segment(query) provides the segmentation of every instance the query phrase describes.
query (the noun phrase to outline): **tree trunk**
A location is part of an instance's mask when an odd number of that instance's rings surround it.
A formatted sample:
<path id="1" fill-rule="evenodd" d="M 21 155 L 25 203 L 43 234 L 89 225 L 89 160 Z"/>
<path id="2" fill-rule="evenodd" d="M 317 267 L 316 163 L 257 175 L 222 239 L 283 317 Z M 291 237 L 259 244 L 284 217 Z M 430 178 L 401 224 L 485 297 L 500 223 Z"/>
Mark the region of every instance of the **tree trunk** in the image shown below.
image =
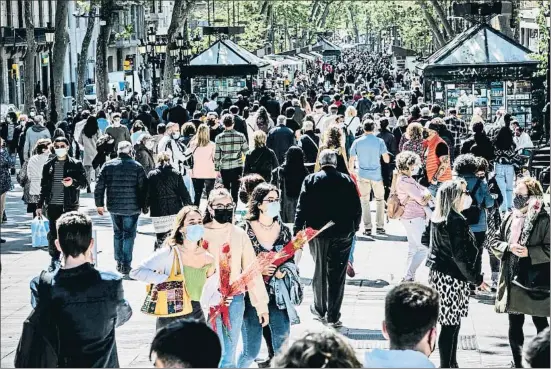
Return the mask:
<path id="1" fill-rule="evenodd" d="M 84 101 L 84 94 L 86 75 L 85 76 L 88 56 L 88 51 L 92 36 L 95 24 L 95 17 L 89 17 L 86 32 L 82 44 L 77 64 L 77 82 L 76 101 L 77 105 L 83 105 Z M 89 13 L 94 15 L 95 11 L 95 0 L 90 0 L 90 8 Z"/>
<path id="2" fill-rule="evenodd" d="M 320 17 L 315 23 L 317 26 L 315 31 L 319 30 L 324 28 L 330 8 L 331 4 L 334 1 L 330 0 L 325 3 L 325 6 L 322 13 Z M 310 44 L 313 40 L 315 35 L 316 35 L 314 31 L 310 36 L 309 38 L 309 42 Z"/>
<path id="3" fill-rule="evenodd" d="M 353 28 L 355 43 L 359 43 L 359 33 L 358 24 L 357 24 L 355 15 L 357 9 L 354 9 L 354 7 L 352 3 L 347 7 L 347 9 L 349 13 L 350 21 L 353 27 Z"/>
<path id="4" fill-rule="evenodd" d="M 29 109 L 34 106 L 35 71 L 35 57 L 37 53 L 37 45 L 35 40 L 34 31 L 32 0 L 25 0 L 24 6 L 26 31 L 26 37 L 27 47 L 24 59 L 25 64 L 24 77 L 25 82 L 24 105 L 23 113 L 29 114 Z"/>
<path id="5" fill-rule="evenodd" d="M 451 25 L 447 18 L 447 16 L 442 6 L 438 1 L 439 0 L 431 0 L 431 4 L 432 3 L 437 14 L 444 28 L 449 39 L 454 38 L 455 34 Z"/>
<path id="6" fill-rule="evenodd" d="M 66 25 L 67 24 L 68 8 L 69 3 L 66 1 L 61 1 L 56 3 L 55 22 L 55 27 L 54 42 L 52 54 L 53 72 L 54 89 L 55 97 L 56 110 L 58 114 L 58 119 L 62 118 L 63 107 L 62 105 L 63 97 L 65 56 L 67 51 L 67 46 L 69 38 Z"/>
<path id="7" fill-rule="evenodd" d="M 309 18 L 308 17 L 308 22 L 307 26 L 303 29 L 300 43 L 302 47 L 303 46 L 307 46 L 306 45 L 310 31 L 308 28 L 312 25 L 317 14 L 320 6 L 319 0 L 314 0 Z"/>
<path id="8" fill-rule="evenodd" d="M 417 2 L 421 8 L 423 12 L 424 16 L 428 23 L 431 29 L 439 47 L 441 47 L 445 44 L 445 40 L 435 20 L 432 15 L 427 8 L 424 0 L 417 0 Z"/>
<path id="9" fill-rule="evenodd" d="M 193 5 L 192 0 L 175 0 L 170 24 L 167 33 L 169 36 L 168 45 L 174 44 L 178 31 L 191 10 Z M 173 94 L 173 81 L 175 68 L 174 65 L 175 60 L 167 50 L 163 73 L 161 74 L 162 83 L 161 85 L 160 96 L 164 97 Z M 183 25 L 187 27 L 187 23 Z M 181 86 L 182 89 L 185 86 Z"/>
<path id="10" fill-rule="evenodd" d="M 107 65 L 107 46 L 109 42 L 113 21 L 113 12 L 114 0 L 101 0 L 100 19 L 105 21 L 105 25 L 100 26 L 100 31 L 98 37 L 96 49 L 96 89 L 97 101 L 104 102 L 106 101 L 109 93 L 108 72 Z"/>

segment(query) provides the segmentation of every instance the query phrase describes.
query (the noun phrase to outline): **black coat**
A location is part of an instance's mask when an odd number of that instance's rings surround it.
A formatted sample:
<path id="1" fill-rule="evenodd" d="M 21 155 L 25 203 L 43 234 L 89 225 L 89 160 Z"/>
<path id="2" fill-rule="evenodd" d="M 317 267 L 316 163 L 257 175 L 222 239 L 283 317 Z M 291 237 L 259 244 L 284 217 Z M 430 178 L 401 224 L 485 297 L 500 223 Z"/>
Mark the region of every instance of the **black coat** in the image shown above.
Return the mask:
<path id="1" fill-rule="evenodd" d="M 142 143 L 134 145 L 135 153 L 135 157 L 136 161 L 142 165 L 146 174 L 155 168 L 155 163 L 152 152 L 148 148 L 147 150 L 146 146 Z"/>
<path id="2" fill-rule="evenodd" d="M 363 116 L 371 111 L 372 101 L 366 98 L 361 98 L 357 103 L 356 107 L 357 111 L 357 115 L 362 121 Z"/>
<path id="3" fill-rule="evenodd" d="M 184 206 L 192 204 L 192 200 L 181 176 L 172 166 L 168 165 L 163 167 L 159 167 L 148 173 L 148 188 L 146 206 L 150 208 L 150 216 L 154 217 L 172 215 L 177 214 Z"/>
<path id="4" fill-rule="evenodd" d="M 286 115 L 286 109 L 293 106 L 292 101 L 288 100 L 284 102 L 281 107 L 281 115 Z"/>
<path id="5" fill-rule="evenodd" d="M 298 146 L 301 147 L 304 153 L 305 163 L 314 163 L 316 162 L 319 149 L 320 140 L 318 136 L 312 131 L 307 131 L 299 138 Z"/>
<path id="6" fill-rule="evenodd" d="M 294 234 L 307 226 L 318 230 L 332 220 L 335 224 L 319 236 L 322 237 L 346 237 L 350 236 L 359 229 L 362 212 L 359 195 L 356 186 L 350 177 L 337 171 L 335 167 L 324 167 L 321 171 L 307 176 L 304 180 L 298 202 L 294 227 Z"/>
<path id="7" fill-rule="evenodd" d="M 266 147 L 261 147 L 251 151 L 246 155 L 245 160 L 243 174 L 244 175 L 255 173 L 260 175 L 264 178 L 266 182 L 270 183 L 272 176 L 272 171 L 280 165 L 274 151 Z"/>
<path id="8" fill-rule="evenodd" d="M 89 368 L 115 368 L 119 367 L 115 334 L 115 328 L 121 326 L 129 320 L 132 315 L 132 309 L 125 299 L 121 274 L 115 273 L 98 271 L 88 262 L 77 267 L 69 269 L 59 269 L 53 279 L 53 284 L 49 289 L 45 289 L 38 293 L 39 278 L 34 278 L 31 282 L 31 292 L 33 307 L 51 297 L 53 302 L 52 309 L 52 316 L 58 324 L 60 344 L 60 367 Z"/>
<path id="9" fill-rule="evenodd" d="M 70 177 L 73 179 L 73 184 L 68 187 L 64 187 L 64 212 L 75 210 L 79 208 L 80 189 L 85 189 L 88 185 L 84 168 L 81 162 L 70 157 L 67 157 L 64 169 L 63 178 Z M 55 164 L 58 159 L 55 157 L 46 162 L 43 168 L 41 183 L 41 189 L 39 201 L 37 207 L 42 208 L 45 204 L 49 204 L 52 194 L 52 186 L 54 178 L 54 170 Z"/>
<path id="10" fill-rule="evenodd" d="M 275 152 L 277 159 L 279 163 L 283 163 L 285 158 L 286 153 L 290 147 L 295 144 L 295 136 L 293 131 L 284 125 L 278 125 L 270 130 L 267 139 L 267 147 L 271 149 Z"/>
<path id="11" fill-rule="evenodd" d="M 427 267 L 438 271 L 459 280 L 474 283 L 477 287 L 483 281 L 483 277 L 481 273 L 481 264 L 476 262 L 480 251 L 477 246 L 474 235 L 471 231 L 465 218 L 454 210 L 451 210 L 446 221 L 431 224 L 431 245 L 426 263 Z"/>
<path id="12" fill-rule="evenodd" d="M 268 113 L 274 122 L 275 122 L 277 118 L 280 114 L 280 105 L 278 101 L 274 99 L 271 98 L 271 99 L 267 101 L 265 107 Z"/>
<path id="13" fill-rule="evenodd" d="M 155 123 L 151 114 L 143 112 L 142 112 L 135 118 L 133 122 L 137 121 L 138 120 L 142 121 L 147 130 L 151 135 L 155 135 L 156 134 L 156 130 L 157 128 Z"/>
<path id="14" fill-rule="evenodd" d="M 113 214 L 124 215 L 132 215 L 139 214 L 144 207 L 147 193 L 147 182 L 146 175 L 142 166 L 136 161 L 126 154 L 119 154 L 119 157 L 105 163 L 98 177 L 94 194 L 96 207 L 104 207 L 105 202 L 104 198 L 107 193 L 107 210 Z"/>
<path id="15" fill-rule="evenodd" d="M 474 135 L 470 138 L 463 142 L 461 146 L 460 153 L 465 154 L 470 153 L 476 156 L 480 156 L 484 158 L 490 162 L 495 159 L 494 148 L 492 143 L 487 136 L 485 132 Z"/>
<path id="16" fill-rule="evenodd" d="M 177 123 L 181 126 L 182 125 L 190 120 L 190 117 L 188 111 L 183 107 L 179 105 L 175 106 L 169 110 L 167 116 L 168 122 L 172 122 Z"/>
<path id="17" fill-rule="evenodd" d="M 234 129 L 238 132 L 242 133 L 245 137 L 246 138 L 248 143 L 249 143 L 248 133 L 247 130 L 247 126 L 245 121 L 242 117 L 238 115 L 234 115 Z"/>

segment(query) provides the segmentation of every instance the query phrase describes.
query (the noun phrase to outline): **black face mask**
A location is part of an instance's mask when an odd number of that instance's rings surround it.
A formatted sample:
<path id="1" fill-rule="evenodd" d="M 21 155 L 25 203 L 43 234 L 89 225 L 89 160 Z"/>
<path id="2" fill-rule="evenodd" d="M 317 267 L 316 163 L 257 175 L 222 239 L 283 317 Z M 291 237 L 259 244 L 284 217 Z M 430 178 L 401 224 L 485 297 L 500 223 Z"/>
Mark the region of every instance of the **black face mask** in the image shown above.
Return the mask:
<path id="1" fill-rule="evenodd" d="M 529 199 L 529 196 L 527 196 L 516 194 L 513 199 L 513 205 L 515 209 L 520 209 L 524 208 L 527 204 Z"/>
<path id="2" fill-rule="evenodd" d="M 428 132 L 424 131 L 423 132 L 423 138 L 425 139 L 429 138 L 429 136 Z"/>
<path id="3" fill-rule="evenodd" d="M 233 219 L 233 209 L 214 209 L 214 213 L 213 217 L 218 223 L 222 224 L 231 223 Z"/>

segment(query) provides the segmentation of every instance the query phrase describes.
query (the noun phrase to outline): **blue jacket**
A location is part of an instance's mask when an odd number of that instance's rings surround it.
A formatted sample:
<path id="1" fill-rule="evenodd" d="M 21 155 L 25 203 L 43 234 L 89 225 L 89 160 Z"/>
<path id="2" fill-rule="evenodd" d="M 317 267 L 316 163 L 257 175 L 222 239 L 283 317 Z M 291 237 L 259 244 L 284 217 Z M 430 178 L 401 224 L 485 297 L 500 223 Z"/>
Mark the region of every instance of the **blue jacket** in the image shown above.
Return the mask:
<path id="1" fill-rule="evenodd" d="M 494 204 L 494 200 L 491 196 L 486 179 L 482 179 L 482 182 L 477 190 L 476 194 L 471 194 L 476 200 L 480 206 L 481 210 L 479 221 L 477 224 L 471 225 L 469 226 L 472 232 L 485 232 L 487 229 L 487 215 L 486 209 L 492 208 Z M 472 192 L 477 182 L 478 178 L 474 175 L 463 175 L 459 176 L 465 179 L 467 183 L 467 190 Z"/>
<path id="2" fill-rule="evenodd" d="M 145 206 L 145 201 L 147 193 L 147 181 L 145 172 L 142 166 L 136 161 L 126 154 L 119 154 L 119 158 L 114 159 L 106 163 L 101 171 L 96 185 L 94 194 L 96 207 L 104 207 L 104 197 L 107 193 L 107 210 L 113 214 L 124 215 L 132 215 L 139 214 Z"/>
<path id="3" fill-rule="evenodd" d="M 364 367 L 367 368 L 435 368 L 434 364 L 429 360 L 427 356 L 420 352 L 411 350 L 386 350 L 374 349 L 373 351 L 365 353 L 364 362 Z"/>

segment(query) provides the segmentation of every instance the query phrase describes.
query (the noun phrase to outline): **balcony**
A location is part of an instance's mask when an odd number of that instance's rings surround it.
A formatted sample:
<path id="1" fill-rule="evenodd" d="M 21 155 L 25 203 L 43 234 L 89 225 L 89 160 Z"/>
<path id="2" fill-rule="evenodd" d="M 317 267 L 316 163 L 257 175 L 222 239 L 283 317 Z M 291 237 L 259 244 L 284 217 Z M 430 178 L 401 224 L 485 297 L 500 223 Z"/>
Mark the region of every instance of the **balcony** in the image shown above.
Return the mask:
<path id="1" fill-rule="evenodd" d="M 0 45 L 5 46 L 26 46 L 26 36 L 27 28 L 20 28 L 0 27 Z M 35 40 L 37 44 L 46 44 L 45 32 L 46 28 L 38 28 L 38 27 L 34 29 Z"/>

